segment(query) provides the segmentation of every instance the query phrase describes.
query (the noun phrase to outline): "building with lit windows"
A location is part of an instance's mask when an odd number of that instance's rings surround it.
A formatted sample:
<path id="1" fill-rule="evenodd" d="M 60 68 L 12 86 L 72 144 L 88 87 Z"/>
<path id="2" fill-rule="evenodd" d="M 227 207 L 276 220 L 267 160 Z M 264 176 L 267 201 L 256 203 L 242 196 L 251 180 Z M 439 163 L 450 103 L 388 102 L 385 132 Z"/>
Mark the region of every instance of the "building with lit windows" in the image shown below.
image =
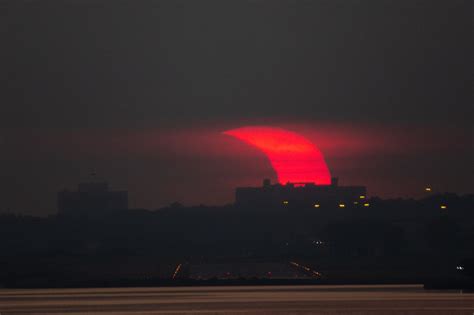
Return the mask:
<path id="1" fill-rule="evenodd" d="M 237 206 L 275 206 L 277 205 L 321 208 L 325 206 L 338 206 L 342 208 L 349 204 L 364 204 L 366 197 L 366 187 L 362 186 L 338 186 L 338 178 L 332 178 L 331 185 L 316 185 L 313 183 L 288 183 L 284 185 L 280 184 L 271 184 L 270 180 L 264 179 L 262 187 L 241 187 L 237 188 L 235 194 Z"/>

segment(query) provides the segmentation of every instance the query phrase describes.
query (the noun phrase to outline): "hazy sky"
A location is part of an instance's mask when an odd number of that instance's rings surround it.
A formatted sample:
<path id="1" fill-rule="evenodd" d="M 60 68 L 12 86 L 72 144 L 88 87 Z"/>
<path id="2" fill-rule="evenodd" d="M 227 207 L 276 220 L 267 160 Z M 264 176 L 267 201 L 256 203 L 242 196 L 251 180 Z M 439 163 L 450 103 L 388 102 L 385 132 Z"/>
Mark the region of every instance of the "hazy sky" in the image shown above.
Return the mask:
<path id="1" fill-rule="evenodd" d="M 261 153 L 221 134 L 223 130 L 251 124 L 282 126 L 304 134 L 316 143 L 324 153 L 333 174 L 339 176 L 342 184 L 367 184 L 369 192 L 384 196 L 415 196 L 426 182 L 442 190 L 473 192 L 473 34 L 472 1 L 387 1 L 316 1 L 197 1 L 15 0 L 0 2 L 0 30 L 2 45 L 0 52 L 0 187 L 2 194 L 0 209 L 35 214 L 55 213 L 57 190 L 73 187 L 93 170 L 110 181 L 113 188 L 130 190 L 130 206 L 155 208 L 177 200 L 188 204 L 232 202 L 234 186 L 259 184 L 263 177 L 275 177 L 268 162 Z"/>

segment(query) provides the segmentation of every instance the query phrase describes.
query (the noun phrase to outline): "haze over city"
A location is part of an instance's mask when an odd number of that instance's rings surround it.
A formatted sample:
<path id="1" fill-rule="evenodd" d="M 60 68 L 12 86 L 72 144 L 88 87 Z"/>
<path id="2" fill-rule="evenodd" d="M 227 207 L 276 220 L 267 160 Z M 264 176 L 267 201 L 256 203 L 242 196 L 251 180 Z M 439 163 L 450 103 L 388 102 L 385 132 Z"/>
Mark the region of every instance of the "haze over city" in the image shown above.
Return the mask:
<path id="1" fill-rule="evenodd" d="M 431 185 L 438 191 L 471 192 L 473 147 L 472 134 L 472 47 L 470 38 L 472 22 L 466 1 L 404 2 L 374 1 L 341 3 L 330 1 L 295 3 L 284 1 L 196 1 L 118 1 L 102 5 L 102 1 L 49 1 L 45 2 L 6 1 L 2 4 L 3 16 L 0 22 L 4 44 L 0 54 L 2 72 L 0 124 L 2 211 L 46 216 L 56 211 L 56 192 L 65 188 L 71 189 L 94 172 L 117 188 L 129 190 L 131 207 L 155 209 L 177 201 L 187 204 L 225 204 L 233 202 L 233 191 L 236 186 L 259 184 L 263 178 L 277 179 L 275 173 L 262 153 L 222 134 L 225 130 L 250 125 L 269 125 L 301 133 L 320 148 L 332 173 L 344 183 L 367 185 L 370 195 L 385 197 L 419 197 L 424 186 Z"/>

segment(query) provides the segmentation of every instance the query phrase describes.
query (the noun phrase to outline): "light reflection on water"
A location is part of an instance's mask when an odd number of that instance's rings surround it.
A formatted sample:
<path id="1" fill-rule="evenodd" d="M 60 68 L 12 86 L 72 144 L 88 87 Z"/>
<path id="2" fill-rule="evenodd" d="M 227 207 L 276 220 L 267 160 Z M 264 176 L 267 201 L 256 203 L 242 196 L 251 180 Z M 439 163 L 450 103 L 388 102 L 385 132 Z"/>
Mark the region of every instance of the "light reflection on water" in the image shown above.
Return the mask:
<path id="1" fill-rule="evenodd" d="M 352 314 L 474 314 L 474 295 L 453 291 L 424 291 L 421 285 L 366 285 L 360 286 L 351 285 L 347 286 L 251 286 L 229 287 L 187 287 L 165 288 L 110 288 L 88 289 L 58 289 L 18 290 L 0 289 L 0 314 L 6 314 L 122 314 L 330 314 L 335 315 Z"/>

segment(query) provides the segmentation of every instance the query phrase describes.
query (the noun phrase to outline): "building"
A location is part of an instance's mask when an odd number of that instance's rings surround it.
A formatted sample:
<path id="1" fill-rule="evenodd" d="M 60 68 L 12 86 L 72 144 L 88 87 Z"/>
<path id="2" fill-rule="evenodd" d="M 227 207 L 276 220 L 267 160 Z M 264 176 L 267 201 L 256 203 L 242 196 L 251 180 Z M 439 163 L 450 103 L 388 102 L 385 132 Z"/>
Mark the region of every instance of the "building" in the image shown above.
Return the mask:
<path id="1" fill-rule="evenodd" d="M 121 210 L 128 209 L 128 191 L 109 191 L 107 182 L 90 182 L 88 183 L 82 183 L 78 185 L 78 191 L 72 191 L 64 190 L 58 193 L 58 210 L 60 214 L 69 214 L 94 213 L 115 210 Z"/>
<path id="2" fill-rule="evenodd" d="M 366 187 L 362 186 L 338 186 L 338 178 L 332 178 L 331 185 L 316 185 L 313 183 L 288 183 L 284 185 L 280 184 L 271 184 L 270 180 L 266 179 L 263 182 L 263 186 L 259 187 L 241 187 L 236 189 L 236 204 L 240 206 L 269 206 L 282 205 L 308 207 L 314 207 L 318 208 L 325 205 L 337 205 L 344 208 L 346 204 L 363 203 L 366 197 Z"/>

